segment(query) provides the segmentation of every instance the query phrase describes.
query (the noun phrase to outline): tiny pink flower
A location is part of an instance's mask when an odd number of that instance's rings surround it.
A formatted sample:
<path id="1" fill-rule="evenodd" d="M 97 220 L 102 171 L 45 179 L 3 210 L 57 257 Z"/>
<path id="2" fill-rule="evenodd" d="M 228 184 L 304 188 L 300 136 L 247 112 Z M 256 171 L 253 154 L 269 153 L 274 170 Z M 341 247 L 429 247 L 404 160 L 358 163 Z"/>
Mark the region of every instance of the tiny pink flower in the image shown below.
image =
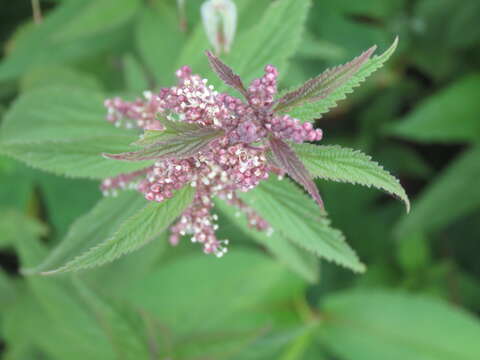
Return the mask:
<path id="1" fill-rule="evenodd" d="M 105 194 L 110 194 L 117 190 L 134 187 L 149 201 L 162 202 L 173 196 L 175 191 L 185 186 L 195 187 L 195 199 L 171 228 L 170 243 L 177 246 L 182 236 L 189 236 L 192 242 L 201 244 L 205 253 L 221 256 L 226 252 L 228 241 L 216 239 L 217 216 L 213 211 L 213 197 L 219 197 L 245 214 L 251 227 L 268 233 L 272 231 L 270 225 L 236 196 L 238 191 L 246 192 L 252 190 L 272 173 L 282 177 L 286 170 L 267 160 L 267 154 L 271 149 L 271 139 L 285 140 L 297 143 L 322 140 L 322 131 L 314 128 L 311 123 L 302 123 L 288 115 L 278 114 L 273 111 L 277 86 L 278 70 L 270 64 L 265 67 L 263 76 L 252 81 L 247 90 L 240 81 L 223 63 L 209 54 L 212 66 L 224 81 L 244 94 L 245 101 L 227 94 L 217 92 L 206 80 L 195 74 L 186 65 L 176 72 L 178 82 L 176 86 L 162 89 L 156 93 L 146 91 L 142 98 L 129 102 L 116 98 L 106 100 L 104 105 L 108 108 L 107 120 L 117 126 L 136 127 L 146 130 L 162 131 L 166 128 L 160 119 L 165 118 L 174 123 L 179 122 L 197 125 L 199 129 L 213 129 L 220 134 L 204 147 L 186 157 L 159 157 L 150 168 L 104 180 L 101 187 Z"/>

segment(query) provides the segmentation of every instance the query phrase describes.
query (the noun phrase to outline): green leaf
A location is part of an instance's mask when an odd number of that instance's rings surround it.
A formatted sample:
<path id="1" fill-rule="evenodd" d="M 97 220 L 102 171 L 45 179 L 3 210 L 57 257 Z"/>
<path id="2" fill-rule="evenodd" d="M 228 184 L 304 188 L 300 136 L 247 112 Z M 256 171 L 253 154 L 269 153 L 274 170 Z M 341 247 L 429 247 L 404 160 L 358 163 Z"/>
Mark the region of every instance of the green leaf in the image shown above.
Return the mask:
<path id="1" fill-rule="evenodd" d="M 125 296 L 134 306 L 139 307 L 161 320 L 162 324 L 168 328 L 173 328 L 178 336 L 178 345 L 181 349 L 185 341 L 192 342 L 192 336 L 220 329 L 225 330 L 242 330 L 257 329 L 268 324 L 262 316 L 258 319 L 264 321 L 251 324 L 250 320 L 265 312 L 262 306 L 273 303 L 280 304 L 289 300 L 292 295 L 301 292 L 305 283 L 277 262 L 258 252 L 250 251 L 237 247 L 220 259 L 197 252 L 174 259 L 142 279 L 134 286 L 125 290 Z M 243 320 L 249 320 L 246 324 Z"/>
<path id="2" fill-rule="evenodd" d="M 370 187 L 371 186 L 384 190 L 389 193 L 398 197 L 406 204 L 407 213 L 410 209 L 410 203 L 407 195 L 397 179 L 384 169 L 377 163 L 371 160 L 370 156 L 364 154 L 358 151 L 338 146 L 320 146 L 309 144 L 302 144 L 300 145 L 294 145 L 294 149 L 301 160 L 312 176 L 328 180 L 358 184 Z"/>
<path id="3" fill-rule="evenodd" d="M 150 86 L 144 70 L 142 66 L 138 61 L 134 55 L 130 54 L 123 57 L 124 72 L 124 76 L 127 90 L 133 93 L 140 93 L 148 89 Z"/>
<path id="4" fill-rule="evenodd" d="M 374 56 L 366 62 L 362 66 L 355 75 L 354 75 L 341 86 L 337 88 L 319 101 L 314 103 L 307 103 L 300 107 L 292 109 L 288 114 L 304 122 L 311 121 L 322 116 L 332 108 L 336 106 L 338 101 L 345 99 L 347 94 L 352 93 L 355 87 L 357 87 L 368 77 L 374 72 L 383 66 L 383 65 L 390 57 L 397 47 L 398 42 L 398 38 L 396 38 L 392 45 L 381 55 Z"/>
<path id="5" fill-rule="evenodd" d="M 34 273 L 42 272 L 53 268 L 57 268 L 66 263 L 70 262 L 80 254 L 85 252 L 89 249 L 97 246 L 107 239 L 113 237 L 119 227 L 129 218 L 140 211 L 145 205 L 145 201 L 141 195 L 135 191 L 121 191 L 117 197 L 108 197 L 101 199 L 91 211 L 76 220 L 72 225 L 63 241 L 54 249 L 50 253 L 41 263 L 33 269 L 27 269 L 23 272 Z"/>
<path id="6" fill-rule="evenodd" d="M 79 38 L 96 35 L 103 32 L 114 29 L 122 25 L 131 19 L 140 6 L 140 0 L 93 0 L 85 2 L 84 6 L 68 24 L 59 32 L 53 37 L 58 41 L 74 41 Z"/>
<path id="7" fill-rule="evenodd" d="M 6 309 L 8 305 L 12 304 L 16 298 L 16 290 L 13 282 L 7 275 L 3 270 L 0 270 L 0 305 L 4 309 Z M 2 319 L 3 313 L 0 317 L 0 324 Z"/>
<path id="8" fill-rule="evenodd" d="M 18 210 L 19 212 L 23 212 L 27 211 L 29 204 L 34 192 L 34 182 L 31 175 L 31 170 L 14 160 L 0 155 L 0 198 L 2 203 L 2 207 Z M 15 188 L 15 191 L 10 190 Z"/>
<path id="9" fill-rule="evenodd" d="M 246 80 L 250 80 L 261 75 L 265 65 L 270 63 L 275 65 L 279 70 L 280 74 L 285 75 L 286 67 L 288 58 L 293 55 L 300 41 L 310 4 L 309 0 L 284 0 L 271 3 L 258 23 L 247 31 L 239 35 L 232 48 L 232 52 L 225 59 L 226 64 L 227 63 Z M 255 39 L 254 43 L 251 39 Z"/>
<path id="10" fill-rule="evenodd" d="M 239 354 L 235 355 L 232 360 L 254 360 L 261 359 L 270 360 L 279 359 L 284 360 L 305 359 L 325 360 L 319 354 L 315 354 L 315 357 L 300 357 L 305 355 L 304 348 L 300 349 L 297 342 L 301 341 L 307 346 L 311 336 L 312 329 L 312 325 L 304 325 L 304 326 L 287 329 L 283 329 L 266 335 L 259 338 Z"/>
<path id="11" fill-rule="evenodd" d="M 5 116 L 2 125 L 0 135 L 0 151 L 19 160 L 26 162 L 30 166 L 62 175 L 77 177 L 102 178 L 136 170 L 149 165 L 151 163 L 125 164 L 118 163 L 102 158 L 101 153 L 124 151 L 138 137 L 134 132 L 116 128 L 105 120 L 105 110 L 103 104 L 104 94 L 92 90 L 60 86 L 39 88 L 23 94 L 13 105 Z"/>
<path id="12" fill-rule="evenodd" d="M 383 359 L 396 360 L 476 360 L 480 351 L 480 324 L 474 316 L 438 300 L 394 292 L 347 292 L 327 297 L 322 307 L 324 321 L 319 327 L 319 335 L 324 344 L 340 357 L 347 360 L 379 360 Z"/>
<path id="13" fill-rule="evenodd" d="M 115 297 L 119 294 L 122 294 L 125 289 L 142 279 L 158 267 L 163 255 L 167 249 L 170 249 L 170 244 L 168 240 L 169 235 L 169 231 L 164 231 L 156 240 L 128 255 L 121 258 L 106 266 L 94 268 L 86 272 L 81 273 L 82 280 L 92 288 L 100 290 L 103 295 Z M 122 273 L 122 277 L 117 275 Z"/>
<path id="14" fill-rule="evenodd" d="M 103 153 L 104 156 L 111 159 L 136 162 L 146 160 L 176 159 L 189 158 L 208 148 L 214 141 L 224 134 L 223 130 L 207 127 L 196 126 L 192 124 L 163 120 L 163 122 L 166 127 L 166 133 L 156 130 L 148 132 L 145 138 L 135 144 L 143 144 L 148 143 L 149 145 L 140 150 L 115 154 Z"/>
<path id="15" fill-rule="evenodd" d="M 209 51 L 207 51 L 206 54 L 208 58 L 211 69 L 215 72 L 218 77 L 223 81 L 225 85 L 227 85 L 241 93 L 246 98 L 248 98 L 248 93 L 241 79 L 238 75 L 234 73 L 232 69 Z"/>
<path id="16" fill-rule="evenodd" d="M 480 207 L 480 187 L 478 187 L 477 180 L 480 176 L 480 147 L 476 146 L 466 151 L 436 178 L 420 196 L 415 202 L 411 214 L 403 218 L 397 225 L 394 232 L 399 236 L 405 236 L 420 231 L 436 231 L 454 222 L 462 216 Z"/>
<path id="17" fill-rule="evenodd" d="M 182 136 L 186 137 L 186 138 L 194 136 L 204 131 L 205 127 L 195 124 L 182 121 L 175 121 L 169 120 L 165 118 L 158 119 L 164 127 L 164 130 L 145 130 L 143 134 L 141 134 L 139 139 L 133 144 L 140 146 L 148 147 L 159 143 L 162 144 L 168 143 L 169 141 L 177 139 Z"/>
<path id="18" fill-rule="evenodd" d="M 56 176 L 42 172 L 32 171 L 31 177 L 39 188 L 41 195 L 41 199 L 44 213 L 49 222 L 52 226 L 52 234 L 55 239 L 60 239 L 64 237 L 70 225 L 80 216 L 91 209 L 102 196 L 98 182 L 82 179 L 72 179 Z"/>
<path id="19" fill-rule="evenodd" d="M 143 61 L 158 84 L 165 86 L 169 86 L 173 84 L 175 78 L 174 75 L 176 63 L 180 52 L 183 47 L 181 45 L 184 41 L 185 35 L 181 32 L 175 8 L 166 2 L 162 1 L 154 1 L 152 8 L 146 7 L 143 11 L 135 28 L 135 39 L 136 47 Z M 180 65 L 186 65 L 191 63 L 187 62 Z"/>
<path id="20" fill-rule="evenodd" d="M 294 243 L 320 257 L 333 262 L 357 272 L 363 272 L 366 268 L 359 260 L 355 253 L 345 241 L 343 234 L 339 231 L 330 227 L 330 223 L 324 216 L 312 200 L 287 179 L 279 180 L 272 177 L 267 181 L 263 182 L 253 190 L 242 195 L 242 199 L 253 208 L 277 231 Z"/>
<path id="21" fill-rule="evenodd" d="M 136 136 L 109 136 L 73 141 L 60 142 L 18 143 L 0 144 L 0 152 L 24 162 L 29 166 L 59 175 L 64 175 L 70 177 L 81 178 L 102 179 L 142 169 L 148 166 L 152 165 L 152 161 L 136 162 L 124 162 L 114 161 L 102 157 L 102 152 L 118 152 L 130 148 L 129 144 L 137 138 Z"/>
<path id="22" fill-rule="evenodd" d="M 110 340 L 119 359 L 134 360 L 150 359 L 155 354 L 150 352 L 146 337 L 144 333 L 144 325 L 138 314 L 126 305 L 119 304 L 111 299 L 107 299 L 102 297 L 93 291 L 82 282 L 75 278 L 74 284 L 75 288 L 82 299 L 96 316 L 100 325 Z"/>
<path id="23" fill-rule="evenodd" d="M 34 219 L 27 216 L 15 210 L 8 209 L 6 210 L 0 211 L 0 233 L 2 234 L 0 237 L 0 248 L 14 245 L 16 242 L 18 237 L 23 236 L 18 234 L 20 228 L 22 232 L 25 232 L 34 236 L 43 236 L 47 234 L 47 227 Z"/>
<path id="24" fill-rule="evenodd" d="M 71 285 L 70 279 L 56 279 L 37 277 L 28 277 L 21 290 L 27 290 L 18 299 L 21 305 L 14 310 L 9 322 L 8 337 L 16 342 L 27 337 L 49 355 L 59 359 L 65 358 L 79 360 L 86 356 L 90 358 L 113 359 L 113 352 L 107 338 L 103 334 L 94 317 L 78 297 Z M 45 246 L 29 228 L 19 227 L 17 231 L 17 239 L 15 245 L 22 267 L 28 267 L 37 263 L 48 252 Z M 48 323 L 48 331 L 44 328 Z M 30 303 L 29 299 L 35 300 Z"/>
<path id="25" fill-rule="evenodd" d="M 480 123 L 477 116 L 480 112 L 480 103 L 473 94 L 477 93 L 480 86 L 480 74 L 471 74 L 457 81 L 445 89 L 427 99 L 417 107 L 401 121 L 391 125 L 387 129 L 388 133 L 404 138 L 426 143 L 437 142 L 449 142 L 480 141 Z"/>
<path id="26" fill-rule="evenodd" d="M 245 0 L 238 3 L 239 22 L 248 21 L 252 14 L 262 14 L 261 18 L 251 22 L 248 27 L 239 27 L 239 33 L 234 42 L 230 53 L 222 57 L 222 61 L 229 65 L 246 83 L 254 78 L 263 75 L 263 70 L 266 64 L 273 64 L 278 68 L 281 75 L 286 75 L 287 61 L 294 53 L 300 41 L 307 15 L 310 2 L 309 0 L 285 0 L 272 2 L 255 0 Z M 211 74 L 209 80 L 220 91 L 225 91 L 228 87 L 215 77 L 208 64 L 208 61 L 203 52 L 211 47 L 201 23 L 199 23 L 193 32 L 189 40 L 184 47 L 176 66 L 190 65 L 194 71 L 204 76 Z M 269 5 L 263 13 L 261 11 L 267 4 Z"/>
<path id="27" fill-rule="evenodd" d="M 56 86 L 76 88 L 82 88 L 92 90 L 96 93 L 100 93 L 104 88 L 97 78 L 90 74 L 84 73 L 68 66 L 57 66 L 45 66 L 33 68 L 32 70 L 26 72 L 20 79 L 20 86 L 22 94 L 33 89 Z"/>
<path id="28" fill-rule="evenodd" d="M 116 358 L 108 340 L 98 325 L 94 315 L 89 311 L 66 281 L 59 281 L 58 279 L 30 278 L 22 288 L 22 292 L 13 306 L 9 308 L 2 326 L 11 357 L 6 356 L 5 359 L 34 359 L 40 356 L 50 359 L 61 359 L 82 360 L 86 356 L 92 359 L 114 360 Z M 20 353 L 26 351 L 21 348 L 29 349 L 32 354 L 26 355 Z"/>
<path id="29" fill-rule="evenodd" d="M 288 112 L 289 109 L 295 108 L 307 103 L 311 103 L 321 101 L 338 88 L 345 84 L 350 78 L 356 74 L 365 62 L 367 62 L 377 47 L 375 45 L 363 53 L 349 62 L 343 65 L 328 69 L 321 74 L 311 79 L 300 86 L 296 89 L 288 92 L 279 99 L 277 104 L 274 108 L 274 111 Z"/>
<path id="30" fill-rule="evenodd" d="M 100 92 L 93 91 L 89 89 L 75 88 L 63 86 L 54 86 L 46 88 L 35 89 L 20 96 L 14 103 L 4 117 L 2 124 L 0 140 L 4 143 L 21 143 L 76 140 L 93 137 L 108 136 L 129 135 L 128 131 L 114 127 L 105 120 L 106 110 L 103 105 L 105 95 Z"/>
<path id="31" fill-rule="evenodd" d="M 248 223 L 246 216 L 243 214 L 238 214 L 235 208 L 220 200 L 215 200 L 215 206 L 223 216 L 238 226 L 237 230 L 262 246 L 266 247 L 271 254 L 280 262 L 284 264 L 308 281 L 313 283 L 318 281 L 318 272 L 319 266 L 317 258 L 302 248 L 297 246 L 279 233 L 278 231 L 271 234 L 251 228 Z"/>
<path id="32" fill-rule="evenodd" d="M 177 191 L 171 199 L 168 199 L 161 203 L 149 203 L 140 210 L 120 224 L 114 233 L 97 245 L 80 254 L 60 267 L 41 272 L 45 275 L 56 274 L 63 272 L 80 270 L 102 265 L 112 261 L 145 245 L 159 236 L 184 210 L 193 201 L 194 189 L 188 186 L 182 189 Z"/>
<path id="33" fill-rule="evenodd" d="M 8 54 L 0 63 L 0 81 L 11 80 L 36 67 L 48 65 L 55 65 L 76 62 L 81 59 L 90 58 L 107 49 L 111 51 L 125 44 L 125 38 L 129 35 L 126 27 L 111 29 L 111 31 L 94 34 L 79 38 L 74 41 L 57 38 L 70 23 L 75 22 L 76 16 L 89 4 L 84 1 L 64 1 L 46 14 L 41 24 L 35 24 L 31 21 L 20 27 L 11 39 Z M 102 22 L 109 22 L 103 17 Z M 89 1 L 94 4 L 97 1 Z"/>

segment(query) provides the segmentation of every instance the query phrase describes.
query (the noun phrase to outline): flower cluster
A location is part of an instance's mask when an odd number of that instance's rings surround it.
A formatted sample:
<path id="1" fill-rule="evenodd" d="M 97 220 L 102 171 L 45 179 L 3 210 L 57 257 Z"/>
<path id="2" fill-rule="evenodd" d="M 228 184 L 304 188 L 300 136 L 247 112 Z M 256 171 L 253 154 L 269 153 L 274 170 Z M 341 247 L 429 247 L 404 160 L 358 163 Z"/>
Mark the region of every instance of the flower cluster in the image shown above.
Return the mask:
<path id="1" fill-rule="evenodd" d="M 183 67 L 176 72 L 178 80 L 177 86 L 161 89 L 158 93 L 144 92 L 144 98 L 129 102 L 116 98 L 104 101 L 108 111 L 107 120 L 118 126 L 137 127 L 147 130 L 163 131 L 162 118 L 196 125 L 202 129 L 216 129 L 220 135 L 190 156 L 175 158 L 157 158 L 152 166 L 144 170 L 107 179 L 102 183 L 102 190 L 107 193 L 133 185 L 138 191 L 142 192 L 147 200 L 161 202 L 173 196 L 175 191 L 188 185 L 196 188 L 194 201 L 171 228 L 170 243 L 177 244 L 183 235 L 190 235 L 193 242 L 202 243 L 204 252 L 222 256 L 226 250 L 227 240 L 218 240 L 215 234 L 217 216 L 212 212 L 214 205 L 212 198 L 216 196 L 235 206 L 247 216 L 250 225 L 259 230 L 271 231 L 269 224 L 238 198 L 237 191 L 250 191 L 272 173 L 283 175 L 284 170 L 266 159 L 269 148 L 268 138 L 272 137 L 293 142 L 316 141 L 322 139 L 322 132 L 313 128 L 311 123 L 302 123 L 288 115 L 277 114 L 272 110 L 277 89 L 278 72 L 274 66 L 267 65 L 263 76 L 252 81 L 249 87 L 243 91 L 246 101 L 216 91 L 206 80 L 192 73 L 189 67 Z"/>

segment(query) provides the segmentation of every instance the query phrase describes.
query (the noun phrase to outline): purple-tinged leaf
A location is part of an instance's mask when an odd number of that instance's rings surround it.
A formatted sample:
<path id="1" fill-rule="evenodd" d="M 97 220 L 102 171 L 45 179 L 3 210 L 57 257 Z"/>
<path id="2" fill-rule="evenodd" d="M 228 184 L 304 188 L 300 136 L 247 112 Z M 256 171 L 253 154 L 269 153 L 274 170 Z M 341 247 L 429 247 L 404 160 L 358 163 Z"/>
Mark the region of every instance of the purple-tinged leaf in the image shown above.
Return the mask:
<path id="1" fill-rule="evenodd" d="M 270 137 L 269 140 L 270 145 L 276 164 L 280 165 L 283 170 L 294 180 L 305 188 L 322 209 L 324 208 L 323 202 L 316 186 L 310 174 L 292 148 L 284 141 L 278 138 Z"/>
<path id="2" fill-rule="evenodd" d="M 201 126 L 197 124 L 180 121 L 169 120 L 165 118 L 161 118 L 160 121 L 164 128 L 161 130 L 146 130 L 139 140 L 138 140 L 132 144 L 145 147 L 157 144 L 164 144 L 169 142 L 173 139 L 177 140 L 181 137 L 188 138 L 201 136 L 210 132 L 213 128 L 209 127 Z"/>
<path id="3" fill-rule="evenodd" d="M 368 60 L 375 50 L 377 46 L 373 46 L 359 56 L 347 63 L 330 69 L 328 69 L 316 77 L 309 80 L 298 88 L 286 94 L 278 100 L 274 111 L 286 111 L 291 108 L 299 106 L 306 102 L 313 102 L 318 101 L 327 96 L 345 83 L 358 72 L 364 63 Z"/>
<path id="4" fill-rule="evenodd" d="M 214 71 L 224 83 L 235 89 L 240 92 L 243 96 L 248 97 L 248 92 L 243 84 L 241 79 L 238 75 L 234 73 L 232 69 L 224 63 L 217 57 L 209 51 L 205 51 L 207 56 L 211 67 Z"/>
<path id="5" fill-rule="evenodd" d="M 126 161 L 160 160 L 173 159 L 182 159 L 191 157 L 208 148 L 210 144 L 224 134 L 222 130 L 211 128 L 201 128 L 195 132 L 181 133 L 176 136 L 160 139 L 155 143 L 135 152 L 128 152 L 117 154 L 103 154 L 104 157 L 117 160 Z"/>

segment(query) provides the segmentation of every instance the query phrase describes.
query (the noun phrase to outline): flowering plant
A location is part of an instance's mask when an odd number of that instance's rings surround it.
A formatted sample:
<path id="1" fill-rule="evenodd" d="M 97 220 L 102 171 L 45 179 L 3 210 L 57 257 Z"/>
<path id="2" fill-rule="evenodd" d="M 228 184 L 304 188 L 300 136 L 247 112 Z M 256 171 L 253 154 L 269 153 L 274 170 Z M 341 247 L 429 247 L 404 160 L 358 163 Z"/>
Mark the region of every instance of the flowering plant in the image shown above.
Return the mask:
<path id="1" fill-rule="evenodd" d="M 125 101 L 118 97 L 107 99 L 104 103 L 108 111 L 107 120 L 118 128 L 98 128 L 101 133 L 118 135 L 82 141 L 82 148 L 92 152 L 91 157 L 80 156 L 83 166 L 73 167 L 68 163 L 67 173 L 76 176 L 87 171 L 103 178 L 101 189 L 105 195 L 119 195 L 116 204 L 100 204 L 86 217 L 73 226 L 66 240 L 43 263 L 27 272 L 49 274 L 98 266 L 139 248 L 169 229 L 170 244 L 177 245 L 183 235 L 188 235 L 192 241 L 201 244 L 205 253 L 221 256 L 227 251 L 228 240 L 217 237 L 219 216 L 256 230 L 251 235 L 301 273 L 301 261 L 291 261 L 292 253 L 301 257 L 318 256 L 359 272 L 364 271 L 364 266 L 346 242 L 341 232 L 330 226 L 314 178 L 353 183 L 382 189 L 402 199 L 409 209 L 408 198 L 398 181 L 368 156 L 348 148 L 313 144 L 323 139 L 323 133 L 313 122 L 334 106 L 387 60 L 396 48 L 396 41 L 382 55 L 373 55 L 375 47 L 369 49 L 348 63 L 328 70 L 297 87 L 277 94 L 278 71 L 274 65 L 266 65 L 262 76 L 253 80 L 247 87 L 233 70 L 210 52 L 206 53 L 211 68 L 232 92 L 218 92 L 207 80 L 193 73 L 189 66 L 184 66 L 177 71 L 177 85 L 157 92 L 144 91 L 143 97 L 133 101 Z M 92 221 L 98 221 L 103 215 L 109 236 L 94 247 L 82 242 L 85 225 Z M 30 149 L 24 158 L 27 162 L 53 170 L 38 149 L 32 159 Z M 17 157 L 22 157 L 22 145 L 12 142 L 3 146 Z M 70 143 L 53 144 L 55 152 L 79 152 L 76 146 L 69 150 Z M 284 177 L 289 177 L 301 186 L 315 202 L 308 199 L 300 189 Z M 98 167 L 99 154 L 96 149 L 102 149 L 107 160 Z M 224 202 L 246 217 L 235 217 Z M 137 132 L 137 138 L 131 146 L 131 136 L 125 136 L 130 131 Z M 126 189 L 133 189 L 142 193 L 146 201 Z M 111 221 L 111 206 L 116 208 L 115 223 Z M 73 250 L 81 245 L 80 255 Z M 101 233 L 91 243 L 100 240 Z M 87 93 L 81 99 L 88 101 Z"/>
<path id="2" fill-rule="evenodd" d="M 106 100 L 107 120 L 118 128 L 99 128 L 100 133 L 113 135 L 82 142 L 81 167 L 65 163 L 67 173 L 76 176 L 87 171 L 103 178 L 101 189 L 105 195 L 118 195 L 119 200 L 99 204 L 91 213 L 73 226 L 65 241 L 41 264 L 28 272 L 48 274 L 87 268 L 107 263 L 152 241 L 169 228 L 170 244 L 176 245 L 185 234 L 193 241 L 201 244 L 205 253 L 221 256 L 226 252 L 228 240 L 217 237 L 219 216 L 254 229 L 252 236 L 299 272 L 305 272 L 302 260 L 291 261 L 292 254 L 301 258 L 318 256 L 359 272 L 364 271 L 364 266 L 346 242 L 341 232 L 330 226 L 314 178 L 353 183 L 382 189 L 402 199 L 409 209 L 408 198 L 398 181 L 368 156 L 348 148 L 312 144 L 323 139 L 323 132 L 312 122 L 333 107 L 388 59 L 398 45 L 396 40 L 382 55 L 373 55 L 375 47 L 369 49 L 348 63 L 328 70 L 297 87 L 277 94 L 278 70 L 272 65 L 265 66 L 263 75 L 246 86 L 238 75 L 215 55 L 207 51 L 210 67 L 230 90 L 237 93 L 217 92 L 214 86 L 185 66 L 176 72 L 178 85 L 157 92 L 147 91 L 135 101 L 125 101 L 118 97 Z M 101 232 L 90 243 L 83 243 L 85 228 L 92 220 L 107 228 L 107 238 L 99 243 Z M 24 160 L 43 168 L 56 171 L 43 157 L 39 148 L 34 154 L 29 149 Z M 77 154 L 79 148 L 70 143 L 56 143 L 48 151 Z M 22 158 L 22 145 L 14 141 L 3 145 L 14 156 Z M 126 133 L 133 130 L 140 136 L 132 145 Z M 237 213 L 243 213 L 247 220 L 233 216 L 231 210 L 222 203 L 233 206 Z M 287 176 L 300 185 L 315 201 L 308 199 L 300 189 L 288 180 Z M 97 165 L 100 156 L 96 149 L 103 149 L 106 162 Z M 142 193 L 148 204 L 141 197 L 123 189 L 133 189 Z M 82 94 L 82 101 L 88 101 L 88 94 Z M 84 151 L 92 152 L 90 157 L 84 157 Z M 116 216 L 110 212 L 113 206 Z"/>
<path id="3" fill-rule="evenodd" d="M 192 72 L 187 65 L 176 71 L 178 82 L 177 86 L 162 89 L 156 93 L 145 91 L 144 98 L 132 102 L 124 101 L 117 97 L 104 101 L 108 111 L 107 120 L 118 127 L 137 128 L 144 130 L 136 144 L 140 150 L 114 154 L 103 154 L 110 159 L 131 162 L 153 161 L 145 168 L 105 179 L 100 186 L 105 195 L 116 194 L 119 189 L 134 188 L 141 192 L 148 201 L 162 203 L 175 197 L 175 192 L 186 187 L 194 188 L 191 202 L 180 213 L 179 219 L 170 228 L 170 243 L 176 246 L 183 235 L 190 234 L 192 242 L 203 244 L 203 252 L 221 257 L 226 251 L 227 240 L 219 240 L 216 235 L 218 215 L 213 212 L 213 198 L 218 197 L 247 215 L 249 226 L 269 234 L 276 230 L 274 226 L 239 196 L 239 192 L 249 192 L 273 174 L 281 178 L 286 174 L 302 186 L 323 210 L 323 203 L 312 175 L 298 154 L 305 151 L 314 152 L 315 148 L 303 143 L 321 141 L 323 134 L 321 129 L 315 129 L 313 122 L 303 121 L 288 114 L 292 110 L 328 100 L 331 95 L 344 86 L 367 64 L 376 47 L 372 47 L 350 62 L 326 71 L 297 88 L 286 92 L 276 99 L 278 70 L 272 65 L 266 65 L 263 76 L 253 80 L 247 88 L 239 76 L 211 52 L 206 52 L 211 67 L 223 82 L 242 95 L 243 99 L 215 91 L 214 86 Z M 394 178 L 377 166 L 376 171 L 383 177 L 384 185 L 368 179 L 364 183 L 381 187 L 406 199 L 400 188 L 390 190 L 388 183 L 398 184 Z M 358 182 L 354 176 L 346 181 Z M 300 146 L 297 153 L 293 144 Z M 358 269 L 362 266 L 351 266 Z"/>

